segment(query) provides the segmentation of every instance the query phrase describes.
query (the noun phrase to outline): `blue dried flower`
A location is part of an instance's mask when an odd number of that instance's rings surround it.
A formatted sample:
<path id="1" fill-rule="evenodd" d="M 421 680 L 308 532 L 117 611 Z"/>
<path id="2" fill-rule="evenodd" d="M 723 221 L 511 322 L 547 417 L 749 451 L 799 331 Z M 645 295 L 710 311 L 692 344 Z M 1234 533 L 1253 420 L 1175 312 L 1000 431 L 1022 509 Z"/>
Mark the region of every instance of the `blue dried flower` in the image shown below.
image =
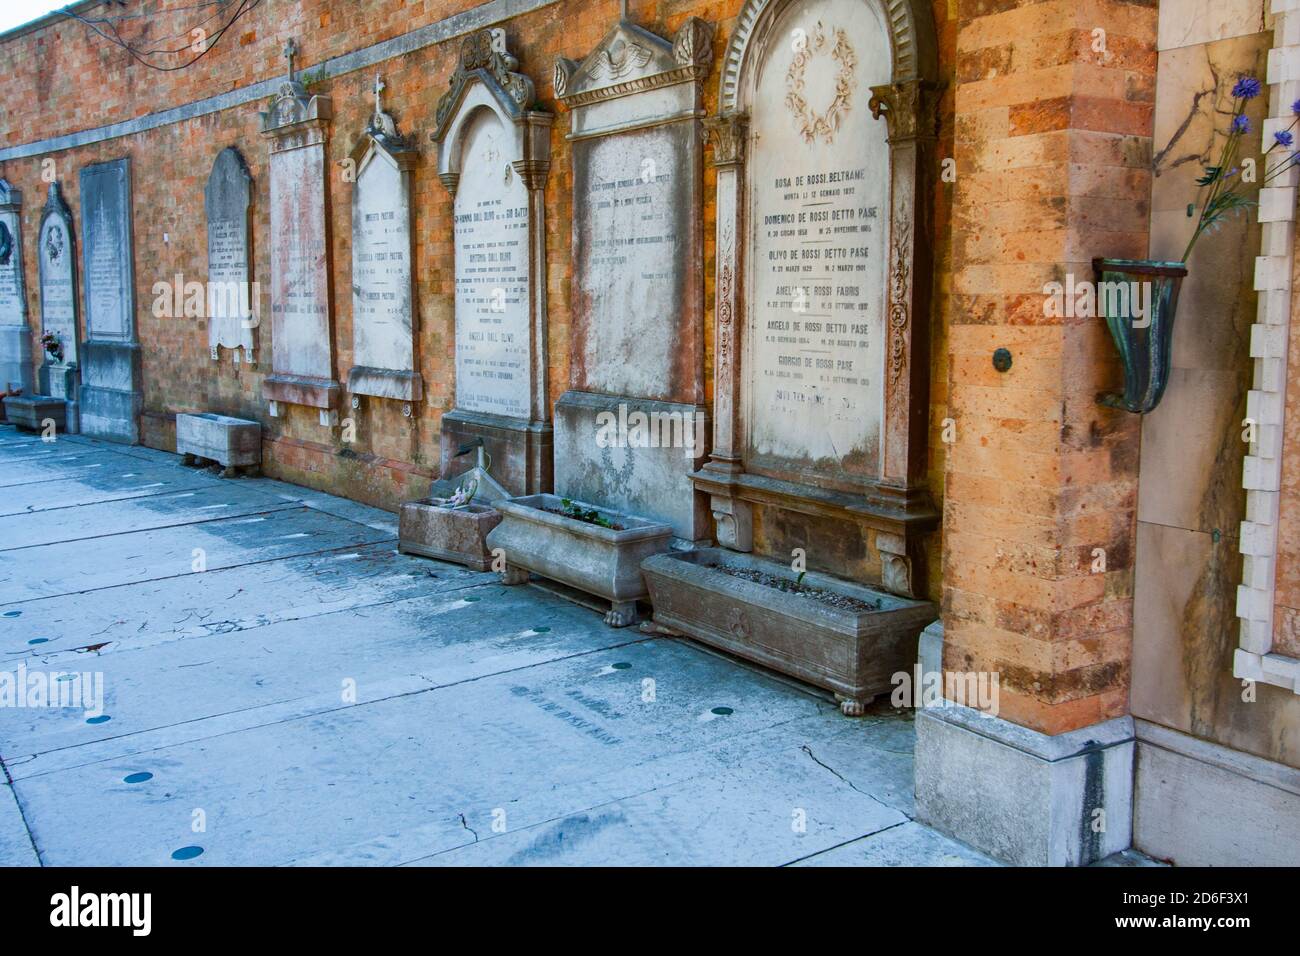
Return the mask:
<path id="1" fill-rule="evenodd" d="M 1294 141 L 1294 135 L 1288 130 L 1279 130 L 1274 133 L 1274 138 L 1277 144 L 1283 147 L 1290 147 Z"/>
<path id="2" fill-rule="evenodd" d="M 1247 116 L 1242 114 L 1234 117 L 1231 128 L 1232 133 L 1246 134 L 1250 132 L 1250 122 Z"/>
<path id="3" fill-rule="evenodd" d="M 1232 97 L 1247 100 L 1257 97 L 1262 92 L 1262 86 L 1260 82 L 1255 76 L 1245 75 L 1238 79 L 1232 90 Z"/>
<path id="4" fill-rule="evenodd" d="M 1297 99 L 1291 106 L 1292 113 L 1300 117 L 1300 99 Z"/>

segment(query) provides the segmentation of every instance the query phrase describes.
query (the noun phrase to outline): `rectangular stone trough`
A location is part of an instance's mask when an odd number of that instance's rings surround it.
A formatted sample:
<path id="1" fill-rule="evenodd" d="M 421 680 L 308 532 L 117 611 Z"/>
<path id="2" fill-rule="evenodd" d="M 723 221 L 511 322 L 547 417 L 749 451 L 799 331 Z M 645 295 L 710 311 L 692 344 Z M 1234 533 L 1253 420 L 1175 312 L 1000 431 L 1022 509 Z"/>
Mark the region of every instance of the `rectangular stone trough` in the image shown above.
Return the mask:
<path id="1" fill-rule="evenodd" d="M 487 534 L 501 522 L 501 514 L 491 506 L 473 503 L 453 509 L 444 506 L 447 499 L 434 497 L 402 503 L 399 522 L 399 551 L 459 563 L 479 571 L 491 569 L 492 557 L 486 542 Z"/>
<path id="2" fill-rule="evenodd" d="M 572 504 L 594 511 L 619 527 L 619 531 L 554 513 L 563 509 L 562 498 L 549 493 L 505 499 L 496 504 L 503 521 L 487 535 L 488 550 L 503 549 L 506 566 L 501 578 L 507 585 L 527 582 L 529 571 L 608 601 L 612 607 L 603 620 L 612 627 L 624 627 L 636 622 L 636 602 L 648 595 L 640 564 L 647 557 L 669 549 L 673 533 L 670 525 L 576 501 Z"/>
<path id="3" fill-rule="evenodd" d="M 834 692 L 845 715 L 859 715 L 874 696 L 891 691 L 891 677 L 898 672 L 911 672 L 916 661 L 919 633 L 939 615 L 934 603 L 903 598 L 869 586 L 809 571 L 796 585 L 797 574 L 783 563 L 717 548 L 653 555 L 642 564 L 654 610 L 654 622 L 720 649 Z M 814 594 L 793 590 L 801 585 L 870 606 L 837 606 Z M 786 587 L 739 577 L 722 569 L 787 581 Z"/>
<path id="4" fill-rule="evenodd" d="M 6 417 L 9 423 L 26 430 L 43 431 L 45 420 L 53 420 L 56 434 L 64 434 L 66 422 L 66 402 L 61 398 L 36 395 L 5 396 L 3 403 Z"/>
<path id="5" fill-rule="evenodd" d="M 225 467 L 227 477 L 233 476 L 240 466 L 255 471 L 261 464 L 261 426 L 259 422 L 241 419 L 214 413 L 181 413 L 176 416 L 176 453 L 183 455 L 186 464 L 193 464 L 198 460 L 215 461 Z"/>

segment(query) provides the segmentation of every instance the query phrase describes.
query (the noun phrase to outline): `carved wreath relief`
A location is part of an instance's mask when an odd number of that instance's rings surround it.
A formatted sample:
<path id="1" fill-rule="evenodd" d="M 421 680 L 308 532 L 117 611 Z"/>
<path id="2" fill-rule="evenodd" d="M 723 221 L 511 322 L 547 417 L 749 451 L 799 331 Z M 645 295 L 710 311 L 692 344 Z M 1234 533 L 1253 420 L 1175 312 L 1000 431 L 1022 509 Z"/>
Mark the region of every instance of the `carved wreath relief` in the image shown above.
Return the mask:
<path id="1" fill-rule="evenodd" d="M 819 137 L 829 146 L 851 106 L 852 91 L 856 62 L 856 54 L 844 31 L 835 27 L 829 40 L 822 25 L 818 21 L 811 35 L 802 38 L 787 73 L 785 105 L 791 110 L 801 134 L 807 143 L 815 143 Z M 805 97 L 805 77 L 809 63 L 828 56 L 838 71 L 836 76 L 834 97 L 826 109 L 819 113 L 810 106 Z"/>

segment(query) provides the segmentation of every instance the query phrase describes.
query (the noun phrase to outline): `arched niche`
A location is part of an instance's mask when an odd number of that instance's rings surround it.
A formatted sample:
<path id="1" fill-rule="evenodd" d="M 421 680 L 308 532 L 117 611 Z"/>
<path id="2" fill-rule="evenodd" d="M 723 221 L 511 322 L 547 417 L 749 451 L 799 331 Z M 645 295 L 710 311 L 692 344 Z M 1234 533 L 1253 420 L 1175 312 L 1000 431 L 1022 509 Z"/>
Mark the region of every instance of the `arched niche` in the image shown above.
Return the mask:
<path id="1" fill-rule="evenodd" d="M 453 241 L 455 268 L 455 404 L 442 420 L 444 473 L 459 449 L 480 437 L 492 460 L 492 474 L 513 495 L 550 491 L 552 476 L 552 430 L 547 406 L 545 186 L 550 166 L 551 114 L 534 109 L 535 90 L 532 80 L 516 71 L 519 62 L 508 52 L 504 30 L 497 28 L 478 31 L 466 38 L 447 92 L 438 103 L 433 139 L 438 145 L 438 175 L 453 197 Z"/>
<path id="2" fill-rule="evenodd" d="M 874 568 L 883 586 L 908 596 L 923 593 L 919 542 L 938 520 L 924 485 L 928 398 L 928 295 L 932 272 L 929 200 L 937 122 L 936 45 L 929 8 L 917 0 L 748 0 L 740 14 L 723 60 L 718 115 L 706 121 L 717 175 L 714 442 L 710 461 L 694 476 L 697 488 L 710 494 L 720 544 L 742 551 L 754 550 L 754 508 L 772 513 L 771 527 L 814 527 L 826 538 L 847 525 L 860 535 L 866 557 L 854 566 Z M 821 547 L 822 568 L 861 577 L 827 547 Z M 805 516 L 782 521 L 780 511 Z"/>

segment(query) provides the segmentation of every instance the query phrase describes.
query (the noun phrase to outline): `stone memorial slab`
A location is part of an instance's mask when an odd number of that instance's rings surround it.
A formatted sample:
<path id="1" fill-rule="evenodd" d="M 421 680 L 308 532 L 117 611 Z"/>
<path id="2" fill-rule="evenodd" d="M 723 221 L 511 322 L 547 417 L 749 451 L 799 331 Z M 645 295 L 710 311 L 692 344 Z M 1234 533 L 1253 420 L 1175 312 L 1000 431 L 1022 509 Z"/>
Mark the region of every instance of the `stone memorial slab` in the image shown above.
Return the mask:
<path id="1" fill-rule="evenodd" d="M 75 239 L 71 212 L 62 194 L 59 184 L 55 181 L 50 186 L 39 229 L 37 251 L 42 331 L 43 338 L 49 337 L 49 345 L 43 348 L 43 363 L 41 367 L 39 389 L 42 394 L 63 399 L 68 405 L 66 417 L 67 432 L 79 432 L 80 372 L 78 363 L 79 333 L 79 296 L 77 282 Z"/>
<path id="2" fill-rule="evenodd" d="M 271 252 L 272 373 L 263 381 L 263 396 L 270 401 L 270 414 L 278 417 L 283 403 L 317 408 L 322 426 L 336 424 L 339 384 L 335 381 L 330 282 L 328 260 L 329 238 L 325 203 L 327 190 L 325 143 L 333 106 L 329 97 L 308 96 L 301 82 L 294 78 L 293 61 L 297 46 L 291 40 L 285 50 L 289 63 L 288 76 L 266 112 L 261 113 L 261 130 L 269 145 Z"/>
<path id="3" fill-rule="evenodd" d="M 398 132 L 395 121 L 382 108 L 383 81 L 376 76 L 374 114 L 352 157 L 356 164 L 356 178 L 352 198 L 352 252 L 353 366 L 348 373 L 348 389 L 355 403 L 361 395 L 402 400 L 406 417 L 412 414 L 411 404 L 423 398 L 423 380 L 415 368 L 416 324 L 413 271 L 411 175 L 418 153 Z"/>
<path id="4" fill-rule="evenodd" d="M 570 388 L 556 405 L 556 488 L 568 497 L 598 502 L 671 524 L 677 537 L 694 542 L 710 537 L 709 513 L 688 478 L 706 455 L 705 436 L 702 237 L 701 86 L 712 60 L 712 26 L 690 17 L 670 42 L 622 18 L 581 64 L 561 58 L 554 69 L 556 95 L 569 110 L 573 168 L 574 302 Z"/>
<path id="5" fill-rule="evenodd" d="M 30 395 L 34 390 L 31 347 L 31 331 L 29 325 L 24 269 L 21 222 L 22 193 L 0 178 L 0 392 L 19 390 Z"/>
<path id="6" fill-rule="evenodd" d="M 755 550 L 787 562 L 791 548 L 804 548 L 812 567 L 851 578 L 866 578 L 904 596 L 922 594 L 920 541 L 938 519 L 924 484 L 927 428 L 928 210 L 923 176 L 936 133 L 935 48 L 927 27 L 919 30 L 913 5 L 899 4 L 896 13 L 854 0 L 748 0 L 730 40 L 719 91 L 719 116 L 707 122 L 717 174 L 717 262 L 715 290 L 715 424 L 711 459 L 695 477 L 697 488 L 710 494 L 720 544 L 742 551 Z M 764 537 L 755 542 L 755 509 L 766 510 Z"/>
<path id="7" fill-rule="evenodd" d="M 250 212 L 252 200 L 252 180 L 242 156 L 235 147 L 227 147 L 218 154 L 205 187 L 205 210 L 207 222 L 208 278 L 208 338 L 211 358 L 218 361 L 220 348 L 231 350 L 237 363 L 240 359 L 239 349 L 249 364 L 257 361 L 253 334 L 260 302 L 252 276 Z"/>
<path id="8" fill-rule="evenodd" d="M 516 71 L 518 61 L 508 52 L 504 30 L 477 31 L 463 41 L 460 60 L 436 112 L 439 178 L 453 195 L 455 276 L 455 408 L 442 418 L 444 471 L 461 447 L 481 437 L 497 478 L 514 495 L 549 491 L 552 483 L 552 432 L 547 405 L 545 226 L 544 190 L 548 173 L 551 114 L 534 110 L 534 83 Z"/>
<path id="9" fill-rule="evenodd" d="M 130 157 L 84 167 L 80 172 L 80 190 L 84 228 L 83 259 L 86 337 L 81 349 L 80 427 L 83 434 L 135 445 L 139 437 L 141 361 L 140 346 L 136 339 Z"/>

